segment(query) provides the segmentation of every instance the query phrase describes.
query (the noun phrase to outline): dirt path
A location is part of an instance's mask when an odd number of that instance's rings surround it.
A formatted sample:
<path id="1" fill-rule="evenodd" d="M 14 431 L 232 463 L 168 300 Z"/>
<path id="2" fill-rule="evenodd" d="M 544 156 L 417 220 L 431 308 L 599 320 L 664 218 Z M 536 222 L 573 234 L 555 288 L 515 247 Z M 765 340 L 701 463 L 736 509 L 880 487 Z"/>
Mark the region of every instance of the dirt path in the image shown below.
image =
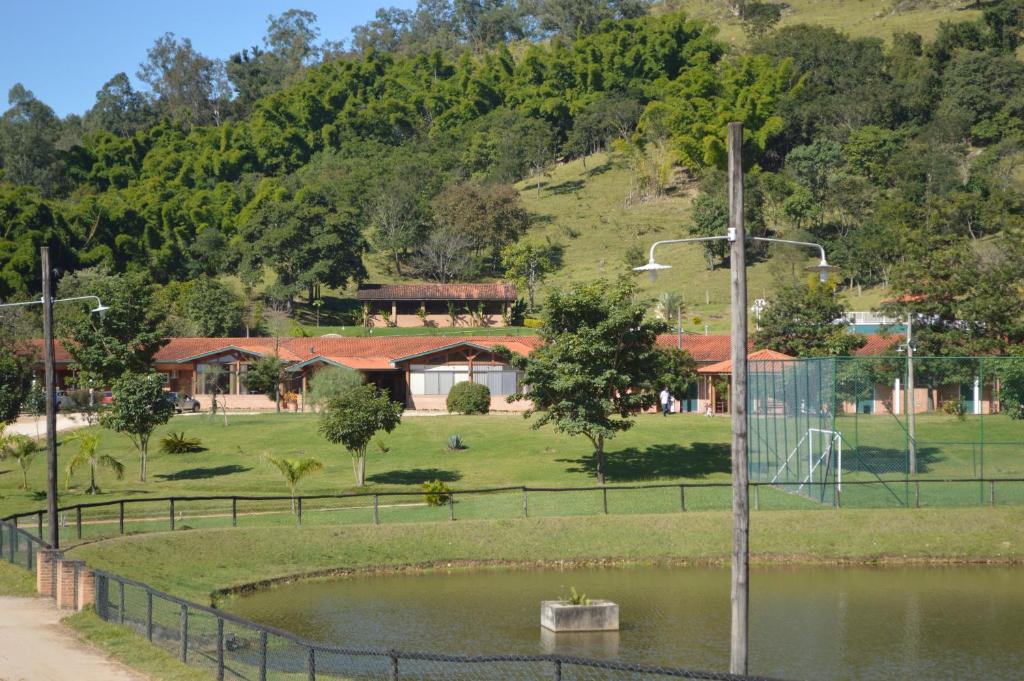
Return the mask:
<path id="1" fill-rule="evenodd" d="M 21 416 L 17 421 L 6 428 L 6 432 L 40 438 L 45 437 L 46 429 L 45 416 L 37 417 Z M 84 418 L 76 414 L 62 414 L 57 414 L 56 428 L 57 432 L 63 432 L 85 427 L 87 424 Z"/>
<path id="2" fill-rule="evenodd" d="M 0 597 L 0 681 L 148 681 L 147 677 L 140 675 L 109 659 L 102 653 L 81 642 L 59 623 L 61 615 L 52 603 L 43 599 L 32 598 Z"/>

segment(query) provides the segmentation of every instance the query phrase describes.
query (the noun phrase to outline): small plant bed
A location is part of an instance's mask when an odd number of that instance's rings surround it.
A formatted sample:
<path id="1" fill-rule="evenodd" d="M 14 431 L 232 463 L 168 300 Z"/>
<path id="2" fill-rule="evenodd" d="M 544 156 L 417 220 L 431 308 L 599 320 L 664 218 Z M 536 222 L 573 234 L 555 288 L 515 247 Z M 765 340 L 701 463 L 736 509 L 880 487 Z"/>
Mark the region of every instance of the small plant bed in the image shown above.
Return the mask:
<path id="1" fill-rule="evenodd" d="M 571 587 L 570 592 L 567 596 L 559 600 L 541 601 L 541 627 L 557 633 L 564 632 L 619 631 L 619 605 L 611 601 L 590 599 L 584 594 L 578 593 L 575 587 Z"/>

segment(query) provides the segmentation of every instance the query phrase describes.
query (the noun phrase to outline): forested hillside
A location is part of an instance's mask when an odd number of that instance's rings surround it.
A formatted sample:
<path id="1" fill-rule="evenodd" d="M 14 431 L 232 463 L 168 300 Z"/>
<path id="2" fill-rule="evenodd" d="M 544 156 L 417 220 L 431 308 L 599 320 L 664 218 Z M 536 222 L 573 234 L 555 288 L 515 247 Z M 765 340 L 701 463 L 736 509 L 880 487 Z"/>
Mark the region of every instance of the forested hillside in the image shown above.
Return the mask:
<path id="1" fill-rule="evenodd" d="M 925 35 L 895 29 L 889 39 L 850 36 L 833 28 L 798 23 L 801 2 L 667 2 L 653 6 L 642 0 L 491 0 L 484 2 L 421 0 L 417 11 L 382 10 L 344 45 L 320 38 L 314 14 L 294 9 L 270 20 L 262 46 L 243 49 L 223 61 L 198 54 L 187 40 L 169 34 L 157 40 L 138 73 L 149 89 L 138 92 L 123 73 L 105 83 L 88 113 L 60 120 L 25 87 L 15 86 L 0 125 L 0 299 L 19 299 L 38 292 L 38 246 L 48 243 L 62 271 L 99 270 L 67 279 L 65 291 L 120 272 L 152 295 L 175 332 L 225 332 L 260 326 L 252 309 L 263 303 L 289 311 L 368 277 L 467 281 L 537 272 L 550 283 L 619 272 L 645 260 L 644 247 L 656 237 L 723 233 L 726 216 L 723 174 L 725 123 L 742 120 L 746 129 L 747 223 L 752 233 L 825 242 L 842 290 L 885 286 L 889 296 L 914 301 L 958 332 L 948 352 L 989 349 L 1023 334 L 1021 241 L 1024 236 L 1024 64 L 1016 56 L 1024 27 L 1024 0 L 981 2 L 938 22 L 931 7 Z M 690 304 L 712 296 L 705 271 L 723 266 L 723 252 L 713 249 L 677 260 L 681 266 L 647 292 L 683 293 Z M 756 249 L 753 297 L 803 277 L 804 254 Z M 204 306 L 225 304 L 235 312 L 214 324 L 202 322 Z M 725 41 L 713 22 L 721 14 L 732 36 L 739 26 L 744 39 Z M 241 301 L 216 281 L 239 281 Z"/>

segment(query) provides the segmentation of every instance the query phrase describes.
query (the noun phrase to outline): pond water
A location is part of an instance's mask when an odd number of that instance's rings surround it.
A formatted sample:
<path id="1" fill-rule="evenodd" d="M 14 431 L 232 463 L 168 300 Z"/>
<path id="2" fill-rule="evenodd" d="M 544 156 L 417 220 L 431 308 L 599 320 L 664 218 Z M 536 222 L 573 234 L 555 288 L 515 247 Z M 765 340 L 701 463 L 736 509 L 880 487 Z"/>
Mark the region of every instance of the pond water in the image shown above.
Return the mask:
<path id="1" fill-rule="evenodd" d="M 350 577 L 285 585 L 235 599 L 226 608 L 240 615 L 306 637 L 339 645 L 470 654 L 513 653 L 553 653 L 713 670 L 728 669 L 729 615 L 729 571 L 721 568 L 626 567 L 561 570 L 489 570 Z M 1024 677 L 1024 571 L 1010 567 L 813 567 L 756 569 L 751 573 L 750 673 L 817 681 L 847 679 L 1019 679 Z M 539 627 L 539 601 L 566 595 L 571 586 L 591 597 L 618 601 L 622 630 L 618 633 L 550 634 Z"/>

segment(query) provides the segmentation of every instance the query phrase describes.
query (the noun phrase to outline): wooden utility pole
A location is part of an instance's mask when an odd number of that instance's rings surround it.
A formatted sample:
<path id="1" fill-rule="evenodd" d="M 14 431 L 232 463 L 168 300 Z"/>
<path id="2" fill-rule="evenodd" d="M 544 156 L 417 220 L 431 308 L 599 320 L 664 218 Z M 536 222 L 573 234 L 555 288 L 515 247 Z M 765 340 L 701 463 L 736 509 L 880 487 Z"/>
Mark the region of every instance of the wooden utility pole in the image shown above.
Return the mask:
<path id="1" fill-rule="evenodd" d="M 42 246 L 41 257 L 43 309 L 43 330 L 44 340 L 43 344 L 45 383 L 47 474 L 47 495 L 48 541 L 52 549 L 59 549 L 59 537 L 57 521 L 57 463 L 56 438 L 55 369 L 53 326 L 53 306 L 52 273 L 48 247 Z"/>
<path id="2" fill-rule="evenodd" d="M 916 402 L 914 368 L 914 352 L 912 334 L 912 325 L 913 315 L 908 312 L 907 317 L 906 342 L 907 366 L 907 382 L 906 389 L 907 399 L 906 403 L 907 409 L 908 439 L 908 469 L 909 475 L 913 476 L 917 474 L 916 459 Z"/>
<path id="3" fill-rule="evenodd" d="M 733 502 L 733 539 L 731 581 L 731 637 L 730 670 L 731 674 L 746 675 L 748 668 L 748 635 L 749 519 L 747 451 L 747 288 L 746 282 L 742 152 L 743 131 L 741 123 L 734 122 L 728 124 L 728 173 L 730 260 L 731 275 L 732 359 L 731 407 L 732 413 L 732 480 Z"/>

